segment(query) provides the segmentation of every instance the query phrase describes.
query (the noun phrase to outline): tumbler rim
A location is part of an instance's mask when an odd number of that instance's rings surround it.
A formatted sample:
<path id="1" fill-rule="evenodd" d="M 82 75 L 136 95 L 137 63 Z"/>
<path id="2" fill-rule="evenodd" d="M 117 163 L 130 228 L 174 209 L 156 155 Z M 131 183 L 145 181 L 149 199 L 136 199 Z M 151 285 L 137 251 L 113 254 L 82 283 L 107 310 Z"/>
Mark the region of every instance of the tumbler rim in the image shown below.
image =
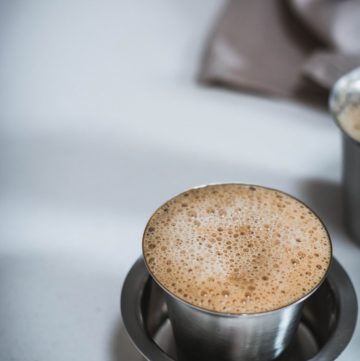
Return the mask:
<path id="1" fill-rule="evenodd" d="M 177 194 L 166 201 L 153 212 L 146 225 L 143 233 L 142 242 L 142 252 L 145 265 L 150 275 L 153 279 L 166 294 L 178 301 L 190 307 L 202 312 L 224 317 L 252 317 L 268 315 L 278 312 L 290 307 L 302 303 L 312 295 L 323 283 L 325 281 L 331 267 L 333 256 L 333 247 L 331 238 L 328 230 L 324 223 L 317 213 L 310 208 L 307 204 L 292 195 L 280 190 L 273 188 L 255 184 L 251 184 L 236 182 L 216 182 L 214 183 L 209 183 L 193 187 Z M 217 185 L 229 185 L 252 186 L 281 193 L 297 201 L 311 211 L 320 222 L 326 232 L 329 241 L 330 249 L 330 256 L 326 271 L 320 281 L 308 292 L 297 300 L 267 311 L 235 313 L 231 312 L 220 312 L 195 305 L 181 298 L 171 291 L 160 282 L 151 270 L 144 255 L 144 242 L 146 230 L 150 222 L 158 210 L 159 210 L 170 201 L 175 198 L 191 190 L 203 188 L 210 186 L 215 186 Z"/>

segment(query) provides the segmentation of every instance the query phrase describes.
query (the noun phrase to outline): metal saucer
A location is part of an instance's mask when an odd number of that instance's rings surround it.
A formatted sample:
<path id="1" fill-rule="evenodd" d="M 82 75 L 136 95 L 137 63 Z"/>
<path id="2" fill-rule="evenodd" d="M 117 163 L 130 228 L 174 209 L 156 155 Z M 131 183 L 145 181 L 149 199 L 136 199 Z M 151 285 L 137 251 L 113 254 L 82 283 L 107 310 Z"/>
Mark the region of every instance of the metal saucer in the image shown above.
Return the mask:
<path id="1" fill-rule="evenodd" d="M 337 261 L 333 259 L 331 268 L 325 282 L 306 302 L 300 324 L 292 343 L 277 361 L 330 361 L 335 360 L 348 344 L 354 332 L 357 316 L 357 301 L 355 292 L 347 273 Z M 121 296 L 121 311 L 124 324 L 131 339 L 136 347 L 147 361 L 176 361 L 176 348 L 168 315 L 162 291 L 153 281 L 147 271 L 142 258 L 139 258 L 129 272 L 124 283 Z"/>

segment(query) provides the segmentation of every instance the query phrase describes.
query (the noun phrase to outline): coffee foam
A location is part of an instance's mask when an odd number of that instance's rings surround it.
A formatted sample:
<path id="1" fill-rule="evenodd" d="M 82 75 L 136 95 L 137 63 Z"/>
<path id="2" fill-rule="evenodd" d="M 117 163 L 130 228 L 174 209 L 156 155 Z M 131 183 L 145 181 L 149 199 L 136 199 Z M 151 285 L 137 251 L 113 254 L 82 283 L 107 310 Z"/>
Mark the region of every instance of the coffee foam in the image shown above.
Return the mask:
<path id="1" fill-rule="evenodd" d="M 349 136 L 356 140 L 360 142 L 360 104 L 356 105 L 351 105 L 345 108 L 340 114 L 339 119 L 339 123 L 340 125 Z"/>
<path id="2" fill-rule="evenodd" d="M 144 256 L 150 271 L 157 281 L 178 297 L 196 306 L 217 312 L 238 314 L 262 312 L 276 309 L 298 300 L 313 290 L 324 277 L 331 259 L 331 246 L 327 231 L 317 217 L 302 203 L 283 193 L 262 187 L 233 184 L 213 185 L 188 191 L 172 199 L 158 209 L 150 220 L 144 232 L 143 245 Z"/>

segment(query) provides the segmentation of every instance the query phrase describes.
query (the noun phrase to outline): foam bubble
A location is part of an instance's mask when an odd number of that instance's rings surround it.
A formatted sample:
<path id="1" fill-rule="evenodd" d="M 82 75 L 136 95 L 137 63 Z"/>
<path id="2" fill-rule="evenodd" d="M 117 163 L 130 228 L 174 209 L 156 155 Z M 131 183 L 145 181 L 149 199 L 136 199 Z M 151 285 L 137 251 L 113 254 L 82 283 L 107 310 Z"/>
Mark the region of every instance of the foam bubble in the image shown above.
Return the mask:
<path id="1" fill-rule="evenodd" d="M 167 289 L 178 297 L 197 306 L 218 312 L 233 313 L 253 313 L 276 309 L 298 300 L 308 293 L 322 280 L 330 262 L 331 254 L 331 246 L 327 231 L 317 217 L 302 203 L 281 192 L 261 187 L 235 184 L 213 185 L 188 191 L 172 199 L 157 210 L 150 220 L 144 232 L 143 247 L 145 260 L 153 276 Z"/>

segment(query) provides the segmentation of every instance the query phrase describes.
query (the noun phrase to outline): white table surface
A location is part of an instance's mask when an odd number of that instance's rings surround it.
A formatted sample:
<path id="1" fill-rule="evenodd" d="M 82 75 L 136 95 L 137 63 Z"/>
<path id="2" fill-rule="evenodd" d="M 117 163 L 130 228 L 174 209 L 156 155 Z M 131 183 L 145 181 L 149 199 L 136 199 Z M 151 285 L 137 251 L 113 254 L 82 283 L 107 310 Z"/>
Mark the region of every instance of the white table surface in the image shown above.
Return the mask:
<path id="1" fill-rule="evenodd" d="M 341 221 L 340 177 L 341 167 L 340 137 L 328 114 L 283 100 L 268 99 L 200 86 L 194 81 L 204 40 L 222 4 L 222 0 L 154 0 L 150 1 L 116 0 L 2 0 L 0 4 L 0 270 L 0 361 L 45 361 L 76 360 L 135 361 L 141 359 L 128 340 L 119 314 L 119 295 L 125 275 L 141 252 L 141 235 L 145 224 L 154 209 L 171 196 L 189 187 L 210 182 L 235 181 L 263 184 L 289 192 L 305 201 L 323 217 L 332 235 L 335 255 L 349 273 L 359 295 L 360 287 L 360 251 L 345 234 Z M 351 343 L 339 359 L 343 361 L 357 360 L 360 353 L 360 333 L 358 328 Z"/>

